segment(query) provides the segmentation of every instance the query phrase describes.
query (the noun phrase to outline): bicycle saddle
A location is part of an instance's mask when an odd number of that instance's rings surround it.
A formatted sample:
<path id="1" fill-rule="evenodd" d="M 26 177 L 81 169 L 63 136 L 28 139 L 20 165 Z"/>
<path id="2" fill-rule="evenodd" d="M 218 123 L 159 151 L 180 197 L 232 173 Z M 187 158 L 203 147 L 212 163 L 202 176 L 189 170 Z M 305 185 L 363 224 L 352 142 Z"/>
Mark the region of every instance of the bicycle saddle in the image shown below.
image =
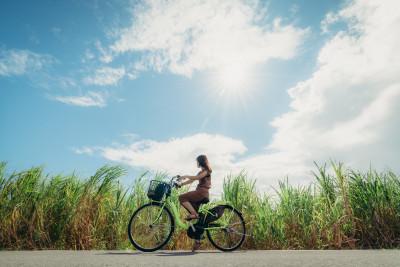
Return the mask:
<path id="1" fill-rule="evenodd" d="M 205 204 L 209 203 L 209 198 L 206 198 L 196 203 L 200 205 L 201 204 Z"/>

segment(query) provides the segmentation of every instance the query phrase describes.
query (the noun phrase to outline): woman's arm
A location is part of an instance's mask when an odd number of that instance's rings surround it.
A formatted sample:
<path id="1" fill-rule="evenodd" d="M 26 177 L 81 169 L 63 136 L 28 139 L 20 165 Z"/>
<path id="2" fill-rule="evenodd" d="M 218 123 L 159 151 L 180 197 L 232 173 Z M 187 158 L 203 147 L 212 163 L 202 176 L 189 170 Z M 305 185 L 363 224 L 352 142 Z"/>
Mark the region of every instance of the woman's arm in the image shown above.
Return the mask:
<path id="1" fill-rule="evenodd" d="M 188 180 L 188 181 L 181 183 L 180 186 L 189 185 L 187 184 L 191 184 L 195 181 L 193 180 Z"/>
<path id="2" fill-rule="evenodd" d="M 195 176 L 191 176 L 187 175 L 182 176 L 177 180 L 180 181 L 186 178 L 189 179 L 190 183 L 191 183 L 196 180 L 199 180 L 205 177 L 206 175 L 207 177 L 207 171 L 202 171 L 202 172 Z"/>

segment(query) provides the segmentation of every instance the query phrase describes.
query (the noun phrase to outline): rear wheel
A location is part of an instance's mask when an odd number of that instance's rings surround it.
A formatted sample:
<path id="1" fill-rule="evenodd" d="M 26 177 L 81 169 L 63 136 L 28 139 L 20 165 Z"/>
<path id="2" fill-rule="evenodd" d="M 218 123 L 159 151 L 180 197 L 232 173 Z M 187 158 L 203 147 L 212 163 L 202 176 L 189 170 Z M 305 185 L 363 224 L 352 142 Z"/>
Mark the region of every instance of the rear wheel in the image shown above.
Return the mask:
<path id="1" fill-rule="evenodd" d="M 145 252 L 149 252 L 157 250 L 161 248 L 169 241 L 174 229 L 174 219 L 170 211 L 167 207 L 162 208 L 161 203 L 151 203 L 143 206 L 136 210 L 132 216 L 128 226 L 128 234 L 131 242 L 135 248 Z"/>
<path id="2" fill-rule="evenodd" d="M 213 246 L 222 251 L 231 251 L 235 250 L 241 246 L 244 241 L 245 237 L 245 223 L 243 218 L 237 210 L 230 206 L 224 206 L 226 207 L 223 214 L 219 219 L 208 225 L 208 227 L 216 229 L 206 230 L 208 238 Z"/>

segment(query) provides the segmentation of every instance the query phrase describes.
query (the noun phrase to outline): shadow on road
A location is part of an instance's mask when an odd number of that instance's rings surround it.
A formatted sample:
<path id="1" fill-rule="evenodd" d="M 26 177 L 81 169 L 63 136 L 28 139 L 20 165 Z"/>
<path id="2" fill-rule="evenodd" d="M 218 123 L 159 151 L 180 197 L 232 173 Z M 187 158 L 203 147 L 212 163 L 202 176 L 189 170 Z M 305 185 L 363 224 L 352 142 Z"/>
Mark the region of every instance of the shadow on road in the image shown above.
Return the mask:
<path id="1" fill-rule="evenodd" d="M 200 250 L 195 252 L 187 251 L 168 251 L 148 252 L 135 251 L 119 252 L 108 252 L 97 254 L 98 255 L 123 255 L 127 256 L 132 255 L 130 256 L 136 255 L 138 255 L 147 256 L 145 255 L 152 256 L 166 257 L 171 256 L 191 256 L 199 253 L 204 254 L 209 254 L 230 253 L 245 253 L 246 251 L 225 252 L 219 251 L 208 251 Z"/>
<path id="2" fill-rule="evenodd" d="M 191 256 L 196 254 L 201 251 L 195 252 L 187 251 L 169 251 L 167 252 L 157 252 L 157 255 L 155 255 L 161 257 L 176 256 Z M 202 254 L 206 253 L 210 253 L 214 254 L 219 253 L 221 252 L 215 251 L 202 251 L 201 252 Z"/>

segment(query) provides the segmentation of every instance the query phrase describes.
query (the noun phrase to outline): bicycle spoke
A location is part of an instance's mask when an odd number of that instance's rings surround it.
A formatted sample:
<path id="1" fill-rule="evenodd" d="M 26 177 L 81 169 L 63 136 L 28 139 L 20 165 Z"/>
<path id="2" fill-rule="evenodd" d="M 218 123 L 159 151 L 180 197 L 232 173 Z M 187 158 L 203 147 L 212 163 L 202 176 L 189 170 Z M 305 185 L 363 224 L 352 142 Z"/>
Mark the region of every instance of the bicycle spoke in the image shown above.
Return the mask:
<path id="1" fill-rule="evenodd" d="M 228 226 L 236 225 L 239 225 L 243 223 L 241 222 L 236 222 L 238 223 L 228 224 Z"/>

